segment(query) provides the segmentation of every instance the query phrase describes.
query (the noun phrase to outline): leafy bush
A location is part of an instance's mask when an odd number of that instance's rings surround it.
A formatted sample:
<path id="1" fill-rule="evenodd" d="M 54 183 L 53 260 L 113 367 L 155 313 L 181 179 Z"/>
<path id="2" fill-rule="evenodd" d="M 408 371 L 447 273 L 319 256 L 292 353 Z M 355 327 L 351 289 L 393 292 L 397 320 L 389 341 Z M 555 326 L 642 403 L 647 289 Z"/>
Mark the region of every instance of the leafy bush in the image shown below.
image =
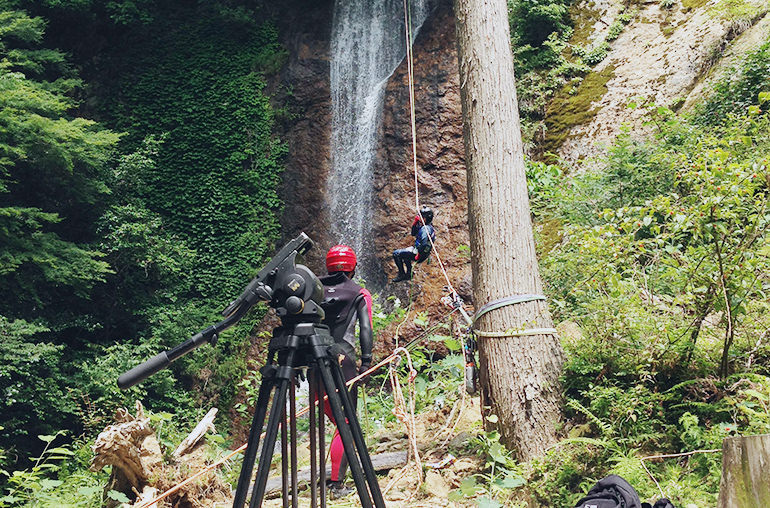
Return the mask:
<path id="1" fill-rule="evenodd" d="M 9 477 L 7 490 L 0 500 L 0 507 L 21 506 L 68 506 L 73 505 L 96 508 L 102 505 L 101 501 L 103 485 L 106 481 L 106 473 L 96 474 L 87 471 L 89 459 L 83 460 L 77 448 L 64 444 L 53 446 L 54 442 L 61 441 L 62 431 L 52 435 L 43 435 L 37 436 L 45 445 L 41 454 L 33 460 L 31 467 L 25 470 L 14 471 Z"/>
<path id="2" fill-rule="evenodd" d="M 730 122 L 730 114 L 743 113 L 750 107 L 759 105 L 759 93 L 764 92 L 770 92 L 770 39 L 756 50 L 748 54 L 742 62 L 735 67 L 725 72 L 724 76 L 713 84 L 711 93 L 708 98 L 695 108 L 695 119 L 699 124 L 711 126 L 723 126 Z"/>
<path id="3" fill-rule="evenodd" d="M 560 240 L 542 251 L 541 264 L 556 318 L 563 321 L 562 339 L 567 356 L 562 380 L 571 424 L 569 437 L 532 466 L 527 484 L 541 505 L 570 506 L 598 478 L 614 472 L 629 479 L 644 499 L 660 494 L 641 464 L 642 456 L 719 447 L 726 435 L 768 432 L 767 346 L 763 334 L 767 327 L 770 220 L 768 210 L 770 119 L 761 111 L 770 94 L 758 93 L 754 99 L 716 125 L 704 121 L 700 110 L 694 118 L 678 117 L 668 109 L 644 103 L 655 137 L 641 141 L 624 130 L 599 164 L 567 179 L 554 173 L 557 183 L 532 187 L 534 211 L 540 224 L 557 224 Z M 675 504 L 714 505 L 722 466 L 719 454 L 697 454 L 685 458 L 645 464 Z M 731 82 L 739 89 L 753 85 Z"/>
<path id="4" fill-rule="evenodd" d="M 4 396 L 0 408 L 4 430 L 0 432 L 0 447 L 25 454 L 39 445 L 29 435 L 49 433 L 72 424 L 77 405 L 68 395 L 73 349 L 100 326 L 88 307 L 94 288 L 103 282 L 112 271 L 95 244 L 97 219 L 104 208 L 110 159 L 119 136 L 92 121 L 74 116 L 71 112 L 78 105 L 74 98 L 82 86 L 61 52 L 41 47 L 46 21 L 4 5 L 0 16 L 0 202 L 0 281 L 8 297 L 0 302 L 0 378 Z"/>
<path id="5" fill-rule="evenodd" d="M 632 20 L 636 13 L 636 11 L 625 11 L 620 14 L 617 17 L 610 26 L 606 35 L 605 40 L 609 42 L 616 40 L 622 32 L 627 24 Z"/>
<path id="6" fill-rule="evenodd" d="M 568 12 L 570 3 L 562 0 L 510 0 L 509 5 L 509 17 L 512 30 L 512 35 L 515 45 L 530 45 L 538 48 L 553 32 L 560 33 L 567 31 L 570 27 Z"/>
<path id="7" fill-rule="evenodd" d="M 465 478 L 461 482 L 459 488 L 450 492 L 449 501 L 459 502 L 473 496 L 480 507 L 493 508 L 500 508 L 504 505 L 509 506 L 508 502 L 513 494 L 513 490 L 525 485 L 526 481 L 522 476 L 523 470 L 512 458 L 512 452 L 500 443 L 500 435 L 495 430 L 487 433 L 481 432 L 472 440 L 471 445 L 485 460 L 484 471 Z"/>

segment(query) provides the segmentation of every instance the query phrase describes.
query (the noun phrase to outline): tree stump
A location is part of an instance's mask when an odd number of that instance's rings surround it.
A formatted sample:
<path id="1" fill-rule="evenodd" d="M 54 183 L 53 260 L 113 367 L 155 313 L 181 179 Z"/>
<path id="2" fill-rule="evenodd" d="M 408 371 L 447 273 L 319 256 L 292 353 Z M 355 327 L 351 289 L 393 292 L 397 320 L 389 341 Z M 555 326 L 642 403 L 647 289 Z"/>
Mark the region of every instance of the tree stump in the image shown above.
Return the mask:
<path id="1" fill-rule="evenodd" d="M 126 409 L 119 409 L 115 418 L 117 423 L 106 428 L 97 438 L 93 446 L 94 457 L 91 466 L 92 471 L 97 471 L 108 465 L 112 465 L 112 473 L 105 491 L 115 490 L 122 492 L 131 498 L 135 497 L 135 492 L 141 492 L 149 477 L 151 468 L 162 461 L 161 450 L 154 433 L 149 423 L 149 418 L 145 416 L 141 402 L 136 402 L 136 415 L 132 416 Z M 113 500 L 105 499 L 105 503 L 108 507 L 118 505 Z"/>
<path id="2" fill-rule="evenodd" d="M 722 475 L 720 483 L 720 492 L 718 504 L 718 508 L 765 508 L 770 507 L 770 434 L 727 438 L 723 441 Z"/>

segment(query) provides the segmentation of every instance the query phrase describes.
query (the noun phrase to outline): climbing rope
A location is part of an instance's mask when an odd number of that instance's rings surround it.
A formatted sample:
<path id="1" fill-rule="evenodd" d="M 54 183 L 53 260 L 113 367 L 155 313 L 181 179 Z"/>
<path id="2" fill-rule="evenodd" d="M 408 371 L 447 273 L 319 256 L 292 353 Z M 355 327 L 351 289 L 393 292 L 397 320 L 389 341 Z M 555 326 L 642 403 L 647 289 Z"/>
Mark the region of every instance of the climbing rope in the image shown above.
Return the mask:
<path id="1" fill-rule="evenodd" d="M 412 40 L 411 17 L 408 0 L 403 0 L 406 47 L 407 74 L 412 145 L 412 162 L 414 177 L 415 207 L 417 214 L 424 225 L 425 221 L 420 212 L 419 185 L 418 179 L 417 156 L 416 119 L 415 109 L 414 86 L 414 70 L 412 46 Z M 434 253 L 438 263 L 446 281 L 451 294 L 458 295 L 452 284 L 433 240 L 429 235 L 428 237 L 431 244 L 431 248 Z"/>
<path id="2" fill-rule="evenodd" d="M 417 156 L 416 118 L 415 109 L 414 86 L 414 70 L 412 41 L 411 18 L 408 0 L 403 0 L 406 44 L 407 75 L 412 145 L 412 162 L 414 178 L 415 209 L 420 220 L 425 225 L 425 221 L 420 211 L 419 184 L 418 177 Z M 545 295 L 519 295 L 512 297 L 508 297 L 486 304 L 472 320 L 463 310 L 462 314 L 470 326 L 485 313 L 503 306 L 535 300 L 545 300 Z M 524 328 L 522 329 L 510 329 L 500 332 L 486 332 L 478 330 L 472 330 L 478 337 L 508 337 L 556 334 L 557 330 L 553 328 Z M 438 250 L 432 238 L 428 234 L 428 239 L 431 245 L 431 249 L 435 256 L 446 282 L 452 301 L 459 301 L 462 308 L 462 300 L 452 284 Z"/>
<path id="3" fill-rule="evenodd" d="M 394 401 L 394 415 L 407 427 L 410 443 L 410 450 L 415 460 L 419 483 L 423 482 L 422 469 L 416 435 L 414 411 L 416 395 L 415 380 L 417 373 L 413 366 L 408 348 L 420 340 L 432 330 L 428 330 L 402 347 L 398 345 L 400 328 L 408 317 L 411 310 L 411 287 L 410 285 L 409 304 L 405 318 L 398 326 L 395 337 L 396 345 L 394 352 L 376 365 L 348 381 L 345 386 L 350 386 L 383 367 L 389 364 L 389 373 Z M 414 177 L 415 209 L 423 225 L 425 221 L 420 211 L 419 184 L 417 162 L 417 144 L 414 87 L 414 69 L 412 41 L 411 16 L 408 0 L 403 0 L 406 47 L 407 74 L 412 145 L 412 162 Z M 247 448 L 247 444 L 243 444 L 224 457 L 206 467 L 155 498 L 143 504 L 140 508 L 148 508 L 163 500 L 203 475 L 217 468 Z M 475 319 L 471 319 L 465 311 L 461 300 L 452 283 L 433 239 L 428 235 L 431 247 L 447 285 L 452 302 L 460 302 L 452 311 L 446 314 L 442 319 L 459 310 L 470 328 Z M 406 402 L 394 365 L 401 361 L 401 354 L 406 355 L 409 372 L 407 380 L 410 401 Z M 386 487 L 385 493 L 400 479 L 406 474 L 406 469 Z M 306 406 L 296 413 L 296 418 L 309 412 L 310 406 Z M 462 414 L 461 409 L 457 419 L 450 429 L 450 436 Z M 543 331 L 553 329 L 532 329 L 524 332 L 540 331 L 542 333 L 556 333 Z M 479 336 L 493 336 L 493 331 Z M 513 335 L 524 333 L 514 331 Z M 466 394 L 463 390 L 463 402 Z M 480 331 L 473 330 L 477 335 Z M 315 401 L 317 406 L 321 401 Z M 259 439 L 264 438 L 264 432 Z"/>
<path id="4" fill-rule="evenodd" d="M 422 483 L 423 479 L 422 470 L 416 434 L 416 427 L 414 414 L 416 394 L 415 381 L 418 372 L 414 369 L 409 351 L 404 348 L 397 348 L 393 353 L 397 355 L 402 352 L 407 360 L 408 372 L 409 400 L 407 404 L 404 398 L 403 392 L 397 375 L 396 368 L 398 362 L 391 362 L 389 366 L 389 376 L 391 384 L 394 404 L 393 413 L 400 422 L 406 426 L 410 444 L 410 450 L 415 462 L 419 483 Z"/>
<path id="5" fill-rule="evenodd" d="M 416 126 L 415 113 L 413 64 L 412 47 L 411 14 L 408 0 L 403 0 L 404 10 L 405 37 L 406 51 L 408 90 L 410 102 L 410 116 L 412 143 L 412 156 L 414 172 L 415 194 L 415 208 L 419 211 L 419 194 L 417 174 L 416 134 Z"/>

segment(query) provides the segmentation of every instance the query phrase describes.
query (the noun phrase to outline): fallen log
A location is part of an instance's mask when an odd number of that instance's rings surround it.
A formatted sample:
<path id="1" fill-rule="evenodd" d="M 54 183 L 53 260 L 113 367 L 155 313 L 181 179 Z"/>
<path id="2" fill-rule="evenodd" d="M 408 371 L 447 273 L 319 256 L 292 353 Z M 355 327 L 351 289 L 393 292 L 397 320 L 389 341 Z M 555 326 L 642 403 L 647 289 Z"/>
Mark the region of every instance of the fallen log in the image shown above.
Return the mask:
<path id="1" fill-rule="evenodd" d="M 113 467 L 109 482 L 105 488 L 105 494 L 111 490 L 119 491 L 130 497 L 134 497 L 134 492 L 142 492 L 150 476 L 151 468 L 162 462 L 162 455 L 159 444 L 153 430 L 150 426 L 149 418 L 145 416 L 141 403 L 137 400 L 135 417 L 125 409 L 118 409 L 115 419 L 117 423 L 109 426 L 98 436 L 92 448 L 94 455 L 91 465 L 91 470 L 98 471 L 109 465 Z M 118 503 L 105 497 L 106 506 L 117 506 Z"/>
<path id="2" fill-rule="evenodd" d="M 193 449 L 200 439 L 210 430 L 215 432 L 213 422 L 218 410 L 217 408 L 211 408 L 205 416 L 196 426 L 193 430 L 179 445 L 172 455 L 177 460 L 184 454 Z"/>

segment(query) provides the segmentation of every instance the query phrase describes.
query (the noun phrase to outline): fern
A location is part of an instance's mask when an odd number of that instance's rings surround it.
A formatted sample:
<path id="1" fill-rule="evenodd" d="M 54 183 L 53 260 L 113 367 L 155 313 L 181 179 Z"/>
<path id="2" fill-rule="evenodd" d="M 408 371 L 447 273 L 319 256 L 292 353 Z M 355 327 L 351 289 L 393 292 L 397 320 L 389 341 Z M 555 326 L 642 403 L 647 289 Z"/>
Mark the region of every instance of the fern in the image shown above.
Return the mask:
<path id="1" fill-rule="evenodd" d="M 664 393 L 669 393 L 682 388 L 702 383 L 703 379 L 698 378 L 696 379 L 691 379 L 677 384 L 666 390 Z"/>
<path id="2" fill-rule="evenodd" d="M 613 432 L 612 426 L 608 423 L 604 422 L 595 415 L 587 408 L 574 399 L 568 398 L 566 404 L 572 409 L 586 416 L 589 421 L 593 423 L 599 428 L 604 436 L 612 436 Z"/>
<path id="3" fill-rule="evenodd" d="M 617 450 L 618 446 L 615 442 L 601 439 L 590 438 L 584 437 L 575 437 L 573 438 L 569 438 L 559 441 L 559 445 L 572 444 L 579 444 L 590 445 L 600 447 L 607 449 Z"/>

